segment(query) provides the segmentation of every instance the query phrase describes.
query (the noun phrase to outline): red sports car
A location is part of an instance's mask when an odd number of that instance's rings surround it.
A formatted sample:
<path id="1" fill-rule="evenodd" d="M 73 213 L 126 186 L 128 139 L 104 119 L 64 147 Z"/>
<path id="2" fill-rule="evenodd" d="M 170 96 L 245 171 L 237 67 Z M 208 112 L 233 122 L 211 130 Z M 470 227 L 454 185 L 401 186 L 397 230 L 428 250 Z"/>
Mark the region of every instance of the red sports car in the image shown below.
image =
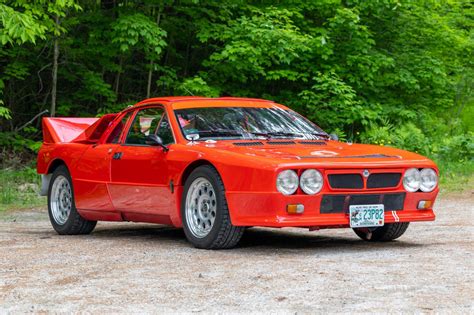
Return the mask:
<path id="1" fill-rule="evenodd" d="M 196 247 L 209 249 L 230 248 L 237 245 L 247 226 L 277 227 L 302 227 L 312 229 L 351 227 L 360 238 L 370 241 L 387 241 L 401 237 L 411 221 L 430 221 L 435 219 L 432 207 L 438 192 L 438 169 L 432 161 L 417 154 L 389 147 L 339 142 L 308 120 L 286 107 L 267 100 L 239 98 L 164 97 L 145 100 L 116 114 L 109 114 L 99 118 L 43 118 L 44 143 L 38 154 L 37 172 L 42 175 L 42 194 L 48 196 L 48 207 L 51 223 L 58 234 L 87 234 L 93 230 L 97 221 L 128 221 L 166 224 L 183 228 L 188 240 Z"/>

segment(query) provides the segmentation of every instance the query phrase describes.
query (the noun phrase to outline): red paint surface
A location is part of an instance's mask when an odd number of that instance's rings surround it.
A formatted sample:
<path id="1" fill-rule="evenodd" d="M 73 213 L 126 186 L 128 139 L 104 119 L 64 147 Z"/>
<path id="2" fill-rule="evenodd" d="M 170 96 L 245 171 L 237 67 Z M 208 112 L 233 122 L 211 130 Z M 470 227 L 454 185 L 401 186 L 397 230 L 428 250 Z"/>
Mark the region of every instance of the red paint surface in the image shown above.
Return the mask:
<path id="1" fill-rule="evenodd" d="M 228 98 L 210 99 L 195 97 L 168 97 L 148 99 L 115 115 L 108 115 L 100 120 L 96 118 L 44 118 L 43 123 L 44 143 L 38 154 L 37 171 L 41 174 L 47 174 L 58 161 L 66 164 L 72 176 L 76 203 L 79 212 L 87 219 L 116 221 L 125 220 L 169 224 L 181 227 L 180 206 L 186 168 L 198 160 L 211 164 L 216 168 L 223 180 L 232 221 L 234 225 L 251 226 L 272 226 L 276 227 L 295 226 L 317 228 L 348 226 L 349 219 L 347 214 L 319 214 L 319 206 L 323 194 L 405 192 L 401 183 L 396 188 L 358 190 L 330 189 L 327 184 L 327 173 L 361 173 L 366 168 L 372 173 L 384 171 L 402 171 L 412 167 L 421 168 L 430 167 L 438 171 L 436 165 L 430 160 L 418 154 L 388 147 L 327 141 L 327 145 L 321 146 L 297 144 L 289 146 L 269 145 L 250 147 L 237 147 L 232 143 L 245 141 L 228 140 L 215 143 L 190 142 L 183 137 L 173 111 L 178 108 L 239 106 L 254 107 L 287 107 L 268 101 L 252 99 Z M 168 153 L 157 147 L 105 143 L 125 113 L 152 106 L 163 106 L 168 114 L 176 143 L 169 146 Z M 281 170 L 292 169 L 300 172 L 309 168 L 319 169 L 325 178 L 325 184 L 321 192 L 312 196 L 306 195 L 299 189 L 294 195 L 284 196 L 275 189 L 276 177 Z M 439 189 L 429 193 L 407 193 L 403 211 L 397 211 L 400 222 L 434 220 L 435 216 L 432 210 L 415 210 L 419 200 L 435 200 Z M 286 215 L 286 204 L 304 203 L 304 214 Z M 353 156 L 367 155 L 384 154 L 387 158 L 358 158 Z M 386 223 L 395 222 L 391 212 L 386 212 Z M 121 160 L 111 159 L 116 152 L 122 152 Z M 174 185 L 174 192 L 171 191 L 170 181 Z M 130 119 L 124 129 L 128 130 Z"/>

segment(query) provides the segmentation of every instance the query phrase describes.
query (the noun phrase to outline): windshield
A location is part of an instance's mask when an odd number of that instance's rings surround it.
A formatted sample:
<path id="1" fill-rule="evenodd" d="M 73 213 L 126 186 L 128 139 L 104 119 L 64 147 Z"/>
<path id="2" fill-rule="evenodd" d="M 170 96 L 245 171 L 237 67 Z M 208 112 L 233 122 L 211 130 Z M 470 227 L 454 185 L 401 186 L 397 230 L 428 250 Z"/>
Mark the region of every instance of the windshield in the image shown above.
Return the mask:
<path id="1" fill-rule="evenodd" d="M 206 108 L 193 108 L 174 110 L 184 136 L 189 140 L 224 139 L 265 139 L 275 138 L 326 139 L 329 137 L 323 130 L 302 116 L 293 111 L 275 107 L 271 108 L 245 107 L 210 107 Z"/>

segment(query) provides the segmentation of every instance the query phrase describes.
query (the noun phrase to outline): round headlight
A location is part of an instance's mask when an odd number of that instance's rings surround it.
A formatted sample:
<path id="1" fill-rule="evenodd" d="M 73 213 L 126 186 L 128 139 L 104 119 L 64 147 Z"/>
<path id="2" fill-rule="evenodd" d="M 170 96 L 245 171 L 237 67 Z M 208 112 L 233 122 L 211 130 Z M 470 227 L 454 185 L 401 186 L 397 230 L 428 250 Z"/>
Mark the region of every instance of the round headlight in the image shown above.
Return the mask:
<path id="1" fill-rule="evenodd" d="M 416 192 L 420 187 L 420 172 L 415 168 L 411 168 L 407 170 L 406 171 L 403 178 L 403 185 L 405 189 L 409 192 Z"/>
<path id="2" fill-rule="evenodd" d="M 303 172 L 300 178 L 300 186 L 303 191 L 307 194 L 308 194 L 312 195 L 317 193 L 322 189 L 323 183 L 323 177 L 320 172 L 314 169 L 308 169 Z"/>
<path id="3" fill-rule="evenodd" d="M 277 177 L 276 188 L 277 186 L 278 191 L 285 195 L 291 195 L 297 190 L 299 181 L 298 176 L 296 172 L 291 170 L 286 170 L 281 172 L 280 172 Z"/>
<path id="4" fill-rule="evenodd" d="M 427 168 L 421 170 L 420 175 L 421 184 L 420 185 L 420 189 L 424 192 L 430 192 L 434 190 L 437 185 L 438 181 L 438 177 L 436 172 L 433 169 Z"/>

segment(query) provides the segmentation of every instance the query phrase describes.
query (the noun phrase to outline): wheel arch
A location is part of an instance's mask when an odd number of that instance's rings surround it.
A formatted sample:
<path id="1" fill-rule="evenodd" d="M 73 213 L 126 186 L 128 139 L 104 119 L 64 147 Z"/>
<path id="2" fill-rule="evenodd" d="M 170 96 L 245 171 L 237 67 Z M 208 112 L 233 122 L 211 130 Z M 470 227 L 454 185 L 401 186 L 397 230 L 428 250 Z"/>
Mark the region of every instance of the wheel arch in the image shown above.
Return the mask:
<path id="1" fill-rule="evenodd" d="M 206 165 L 213 167 L 219 173 L 215 165 L 208 160 L 204 159 L 201 159 L 194 161 L 187 166 L 182 173 L 181 178 L 180 176 L 179 185 L 184 186 L 187 179 L 193 171 L 197 168 L 201 166 Z"/>
<path id="2" fill-rule="evenodd" d="M 39 191 L 40 196 L 47 196 L 49 187 L 53 172 L 60 166 L 63 165 L 68 169 L 67 165 L 63 159 L 57 158 L 52 161 L 49 165 L 47 169 L 47 173 L 45 174 L 41 174 L 41 186 L 40 193 Z"/>
<path id="3" fill-rule="evenodd" d="M 48 167 L 47 174 L 52 174 L 59 166 L 63 165 L 67 168 L 68 168 L 66 162 L 63 160 L 59 158 L 58 158 L 56 159 L 55 159 L 50 163 Z"/>

